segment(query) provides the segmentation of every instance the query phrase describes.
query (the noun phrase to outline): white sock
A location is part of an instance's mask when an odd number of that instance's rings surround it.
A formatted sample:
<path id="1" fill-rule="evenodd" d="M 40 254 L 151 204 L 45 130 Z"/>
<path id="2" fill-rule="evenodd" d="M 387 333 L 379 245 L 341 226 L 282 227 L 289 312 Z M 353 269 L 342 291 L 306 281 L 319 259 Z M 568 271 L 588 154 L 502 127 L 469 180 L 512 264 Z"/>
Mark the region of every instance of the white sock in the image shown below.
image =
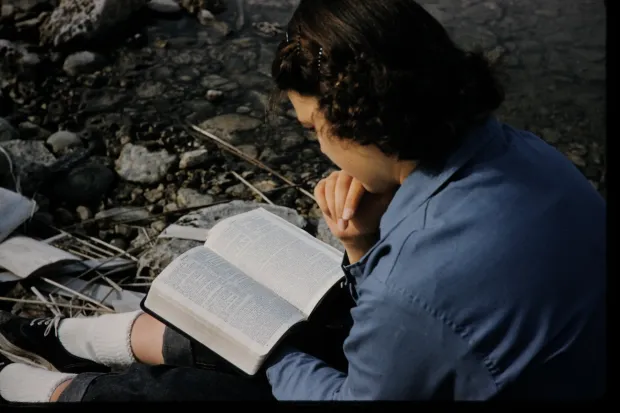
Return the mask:
<path id="1" fill-rule="evenodd" d="M 60 384 L 77 376 L 73 374 L 54 372 L 41 368 L 34 367 L 26 364 L 14 363 L 6 366 L 0 372 L 0 396 L 4 399 L 10 402 L 39 403 L 49 402 L 53 393 Z"/>
<path id="2" fill-rule="evenodd" d="M 142 314 L 142 310 L 124 313 L 114 314 L 106 314 L 96 317 L 70 318 L 62 320 L 58 333 L 60 341 L 66 350 L 75 356 L 90 360 L 109 367 L 125 367 L 136 362 L 131 346 L 131 332 L 134 322 L 138 316 Z"/>

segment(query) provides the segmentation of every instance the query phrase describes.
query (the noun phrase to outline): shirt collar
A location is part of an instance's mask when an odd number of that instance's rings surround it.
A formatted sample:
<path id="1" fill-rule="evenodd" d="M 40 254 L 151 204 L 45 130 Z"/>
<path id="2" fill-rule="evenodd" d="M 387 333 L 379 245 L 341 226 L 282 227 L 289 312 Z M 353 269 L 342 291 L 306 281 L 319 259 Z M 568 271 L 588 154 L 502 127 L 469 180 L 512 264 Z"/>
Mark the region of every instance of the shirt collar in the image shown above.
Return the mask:
<path id="1" fill-rule="evenodd" d="M 448 159 L 443 169 L 437 172 L 432 172 L 425 169 L 415 170 L 407 177 L 399 188 L 383 216 L 380 223 L 380 230 L 382 237 L 393 229 L 408 215 L 414 212 L 431 197 L 461 168 L 477 154 L 488 141 L 500 131 L 501 125 L 494 117 L 490 117 L 485 123 L 468 133 L 460 146 Z"/>

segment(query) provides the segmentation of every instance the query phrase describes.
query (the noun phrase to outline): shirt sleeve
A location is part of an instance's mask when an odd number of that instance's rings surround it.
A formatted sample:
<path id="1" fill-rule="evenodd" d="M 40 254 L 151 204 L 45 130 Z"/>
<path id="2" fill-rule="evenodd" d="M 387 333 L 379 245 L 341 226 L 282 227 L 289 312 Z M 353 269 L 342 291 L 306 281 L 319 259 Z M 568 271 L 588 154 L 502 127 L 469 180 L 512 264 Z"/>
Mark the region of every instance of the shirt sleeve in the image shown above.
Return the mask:
<path id="1" fill-rule="evenodd" d="M 428 399 L 443 397 L 446 392 L 453 393 L 455 371 L 459 362 L 467 357 L 467 349 L 461 339 L 420 305 L 412 301 L 407 305 L 403 305 L 403 297 L 397 292 L 390 294 L 382 283 L 376 280 L 367 280 L 361 287 L 357 306 L 352 310 L 353 326 L 343 348 L 350 367 L 346 373 L 335 370 L 317 358 L 291 348 L 282 349 L 270 363 L 267 369 L 267 376 L 275 397 L 280 400 L 397 400 Z M 476 373 L 472 371 L 472 380 L 476 381 Z"/>

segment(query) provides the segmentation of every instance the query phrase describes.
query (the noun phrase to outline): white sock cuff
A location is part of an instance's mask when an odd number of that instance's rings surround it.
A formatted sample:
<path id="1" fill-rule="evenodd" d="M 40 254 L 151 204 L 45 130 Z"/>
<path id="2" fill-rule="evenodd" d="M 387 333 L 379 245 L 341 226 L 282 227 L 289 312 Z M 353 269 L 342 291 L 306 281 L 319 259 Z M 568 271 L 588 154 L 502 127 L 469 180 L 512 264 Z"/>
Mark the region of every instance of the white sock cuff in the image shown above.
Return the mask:
<path id="1" fill-rule="evenodd" d="M 105 315 L 100 316 L 91 326 L 94 330 L 92 333 L 93 349 L 99 361 L 104 365 L 113 366 L 119 365 L 124 366 L 137 362 L 131 346 L 131 333 L 135 320 L 143 313 L 140 309 L 138 311 Z"/>
<path id="2" fill-rule="evenodd" d="M 58 386 L 66 381 L 74 378 L 77 374 L 54 372 L 24 364 L 18 363 L 14 363 L 5 367 L 0 373 L 0 395 L 6 400 L 10 402 L 39 403 L 44 403 L 49 402 L 54 392 Z"/>

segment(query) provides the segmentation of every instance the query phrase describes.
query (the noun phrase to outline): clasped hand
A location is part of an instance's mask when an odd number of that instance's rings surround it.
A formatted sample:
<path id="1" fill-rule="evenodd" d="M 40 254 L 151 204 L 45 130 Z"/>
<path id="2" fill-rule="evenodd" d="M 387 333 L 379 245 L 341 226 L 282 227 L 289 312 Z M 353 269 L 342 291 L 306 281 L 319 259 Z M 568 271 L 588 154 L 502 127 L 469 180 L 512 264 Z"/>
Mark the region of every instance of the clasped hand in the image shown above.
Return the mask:
<path id="1" fill-rule="evenodd" d="M 365 190 L 361 182 L 342 171 L 336 171 L 318 183 L 314 192 L 315 197 L 330 230 L 343 244 L 349 255 L 349 261 L 355 262 L 377 241 L 380 220 L 387 208 L 394 194 L 393 192 L 382 194 L 373 194 Z"/>

